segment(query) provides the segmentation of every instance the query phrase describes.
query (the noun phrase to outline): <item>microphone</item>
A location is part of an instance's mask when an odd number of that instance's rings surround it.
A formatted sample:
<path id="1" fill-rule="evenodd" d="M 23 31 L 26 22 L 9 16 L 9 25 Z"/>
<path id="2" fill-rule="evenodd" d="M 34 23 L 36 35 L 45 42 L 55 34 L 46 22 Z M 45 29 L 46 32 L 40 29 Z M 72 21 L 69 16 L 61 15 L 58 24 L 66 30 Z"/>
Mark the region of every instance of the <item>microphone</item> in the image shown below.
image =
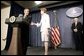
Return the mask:
<path id="1" fill-rule="evenodd" d="M 21 22 L 23 17 L 23 14 L 19 14 L 16 20 L 16 22 Z"/>
<path id="2" fill-rule="evenodd" d="M 23 17 L 23 14 L 19 14 L 18 18 L 19 17 Z"/>

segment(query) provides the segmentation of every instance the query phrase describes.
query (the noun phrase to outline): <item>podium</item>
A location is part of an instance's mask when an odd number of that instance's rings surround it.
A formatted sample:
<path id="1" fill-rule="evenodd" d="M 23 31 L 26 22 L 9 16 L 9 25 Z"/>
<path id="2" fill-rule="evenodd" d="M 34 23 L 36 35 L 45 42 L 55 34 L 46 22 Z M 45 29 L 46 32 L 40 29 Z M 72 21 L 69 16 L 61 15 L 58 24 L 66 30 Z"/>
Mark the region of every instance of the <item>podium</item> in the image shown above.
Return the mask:
<path id="1" fill-rule="evenodd" d="M 7 52 L 7 55 L 23 55 L 22 49 L 24 48 L 22 48 L 21 37 L 21 27 L 20 29 L 21 24 L 25 24 L 23 23 L 28 24 L 28 19 L 26 19 L 22 17 L 17 17 L 13 16 L 11 17 L 6 19 L 5 22 L 7 24 L 11 24 L 11 25 L 13 28 L 12 36 L 11 41 L 9 48 Z"/>

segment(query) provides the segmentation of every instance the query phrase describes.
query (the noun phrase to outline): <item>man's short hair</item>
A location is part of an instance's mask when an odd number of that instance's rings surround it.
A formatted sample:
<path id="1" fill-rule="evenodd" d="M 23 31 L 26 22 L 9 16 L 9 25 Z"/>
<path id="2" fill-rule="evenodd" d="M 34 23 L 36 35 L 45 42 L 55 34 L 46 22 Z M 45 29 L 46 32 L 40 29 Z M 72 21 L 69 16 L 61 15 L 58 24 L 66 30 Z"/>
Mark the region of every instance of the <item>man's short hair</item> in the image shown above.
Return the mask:
<path id="1" fill-rule="evenodd" d="M 47 9 L 45 8 L 41 8 L 39 9 L 45 12 L 44 13 L 48 12 L 47 11 Z"/>
<path id="2" fill-rule="evenodd" d="M 30 9 L 26 8 L 23 10 L 27 10 L 30 11 L 28 10 Z"/>

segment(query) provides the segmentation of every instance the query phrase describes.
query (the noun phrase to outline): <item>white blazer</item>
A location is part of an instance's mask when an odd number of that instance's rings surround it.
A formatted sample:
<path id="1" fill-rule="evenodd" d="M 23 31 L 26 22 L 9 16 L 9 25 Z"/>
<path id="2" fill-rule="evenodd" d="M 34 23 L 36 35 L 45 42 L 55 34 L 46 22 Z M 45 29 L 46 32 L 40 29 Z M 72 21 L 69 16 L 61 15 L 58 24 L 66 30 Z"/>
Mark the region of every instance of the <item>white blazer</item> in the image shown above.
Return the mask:
<path id="1" fill-rule="evenodd" d="M 41 27 L 40 30 L 41 32 L 46 30 L 46 29 L 50 28 L 50 18 L 48 14 L 45 13 L 41 15 L 41 20 L 39 24 L 37 25 Z"/>

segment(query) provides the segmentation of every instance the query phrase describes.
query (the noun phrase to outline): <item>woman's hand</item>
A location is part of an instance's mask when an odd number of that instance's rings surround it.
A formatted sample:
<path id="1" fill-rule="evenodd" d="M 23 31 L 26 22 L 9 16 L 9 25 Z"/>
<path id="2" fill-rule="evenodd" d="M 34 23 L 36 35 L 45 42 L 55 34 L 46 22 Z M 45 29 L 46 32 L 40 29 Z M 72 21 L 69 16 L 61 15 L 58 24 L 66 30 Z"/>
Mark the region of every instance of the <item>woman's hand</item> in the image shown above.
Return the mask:
<path id="1" fill-rule="evenodd" d="M 31 22 L 31 25 L 36 25 L 38 27 L 41 25 L 38 23 Z"/>
<path id="2" fill-rule="evenodd" d="M 36 23 L 36 26 L 39 27 L 40 26 L 39 23 Z"/>

